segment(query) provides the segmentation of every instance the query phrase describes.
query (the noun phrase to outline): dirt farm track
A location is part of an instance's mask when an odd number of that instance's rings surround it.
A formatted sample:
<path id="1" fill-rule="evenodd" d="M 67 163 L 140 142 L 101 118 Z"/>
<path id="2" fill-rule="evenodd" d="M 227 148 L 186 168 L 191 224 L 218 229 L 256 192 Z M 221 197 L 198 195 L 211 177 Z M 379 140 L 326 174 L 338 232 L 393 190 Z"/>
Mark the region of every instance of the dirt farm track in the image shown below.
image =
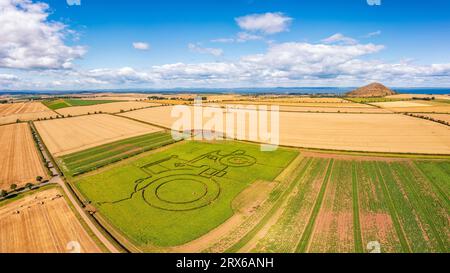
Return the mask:
<path id="1" fill-rule="evenodd" d="M 99 248 L 86 232 L 81 225 L 69 207 L 59 190 L 54 188 L 39 192 L 25 197 L 19 200 L 0 207 L 0 227 L 2 232 L 0 234 L 0 253 L 65 253 L 71 250 L 76 252 L 79 242 L 80 252 L 102 252 Z"/>
<path id="2" fill-rule="evenodd" d="M 26 123 L 0 126 L 0 163 L 0 189 L 9 189 L 9 186 L 14 183 L 21 186 L 29 182 L 32 183 L 36 182 L 36 177 L 38 176 L 47 177 L 47 173 L 44 167 L 41 159 L 37 151 L 30 129 Z"/>

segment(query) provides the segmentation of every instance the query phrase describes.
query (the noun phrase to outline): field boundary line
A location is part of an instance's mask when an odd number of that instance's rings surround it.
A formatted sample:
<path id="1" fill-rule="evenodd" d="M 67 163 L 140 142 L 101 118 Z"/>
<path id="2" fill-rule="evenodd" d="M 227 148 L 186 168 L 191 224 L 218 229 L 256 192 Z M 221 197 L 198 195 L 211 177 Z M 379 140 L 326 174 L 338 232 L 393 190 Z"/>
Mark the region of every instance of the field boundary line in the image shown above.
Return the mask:
<path id="1" fill-rule="evenodd" d="M 354 249 L 356 253 L 363 253 L 362 237 L 360 221 L 359 210 L 359 201 L 357 180 L 356 163 L 354 160 L 352 163 L 352 184 L 353 206 L 353 220 L 354 242 Z"/>
<path id="2" fill-rule="evenodd" d="M 382 175 L 380 167 L 378 163 L 379 162 L 375 162 L 376 169 L 376 173 L 382 189 L 384 195 L 387 200 L 387 203 L 390 214 L 398 237 L 403 250 L 409 252 L 411 254 L 412 250 L 407 240 L 404 232 L 403 227 L 400 222 L 397 210 L 398 210 L 386 185 L 386 183 Z"/>
<path id="3" fill-rule="evenodd" d="M 318 195 L 307 225 L 304 230 L 299 242 L 295 250 L 296 253 L 303 253 L 309 245 L 314 226 L 319 212 L 321 208 L 327 187 L 329 181 L 331 176 L 333 165 L 334 167 L 334 159 L 330 159 L 327 169 L 326 174 L 323 180 L 321 188 Z"/>

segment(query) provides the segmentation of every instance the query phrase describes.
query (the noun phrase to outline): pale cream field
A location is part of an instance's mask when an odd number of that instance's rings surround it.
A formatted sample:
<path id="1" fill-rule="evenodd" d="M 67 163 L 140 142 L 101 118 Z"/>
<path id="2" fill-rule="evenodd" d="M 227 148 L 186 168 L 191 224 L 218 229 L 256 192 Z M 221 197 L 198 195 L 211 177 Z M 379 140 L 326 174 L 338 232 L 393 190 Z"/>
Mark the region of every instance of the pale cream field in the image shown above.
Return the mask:
<path id="1" fill-rule="evenodd" d="M 67 116 L 68 115 L 76 116 L 81 115 L 85 115 L 89 113 L 93 114 L 93 113 L 97 112 L 108 113 L 118 113 L 122 111 L 129 111 L 135 109 L 140 109 L 154 106 L 158 106 L 160 104 L 155 104 L 143 102 L 113 102 L 115 103 L 110 103 L 94 105 L 90 106 L 85 106 L 69 107 L 56 110 L 59 114 Z"/>
<path id="2" fill-rule="evenodd" d="M 322 113 L 390 113 L 390 111 L 386 109 L 383 109 L 375 107 L 371 107 L 366 105 L 368 107 L 332 107 L 325 104 L 323 107 L 313 106 L 291 106 L 287 105 L 265 104 L 255 104 L 253 105 L 258 106 L 267 105 L 268 109 L 272 106 L 279 106 L 279 111 L 290 112 L 299 112 Z M 232 107 L 238 109 L 247 107 L 252 104 L 223 104 L 205 103 L 204 106 L 219 107 Z"/>
<path id="3" fill-rule="evenodd" d="M 0 207 L 0 253 L 66 253 L 73 249 L 69 243 L 72 242 L 78 242 L 80 246 L 80 253 L 100 253 L 101 250 L 87 233 L 82 226 L 58 189 L 53 188 L 30 195 L 24 197 L 18 200 Z"/>
<path id="4" fill-rule="evenodd" d="M 450 123 L 450 114 L 431 114 L 423 113 L 425 114 L 419 113 L 421 114 L 416 114 L 414 115 L 428 117 L 433 119 L 434 120 L 438 121 L 442 121 Z"/>
<path id="5" fill-rule="evenodd" d="M 332 113 L 302 113 L 280 112 L 280 144 L 289 146 L 338 150 L 377 152 L 417 153 L 432 154 L 450 154 L 450 127 L 437 123 L 398 114 L 354 114 Z M 147 109 L 129 112 L 121 115 L 170 128 L 178 118 L 171 118 L 172 106 Z M 191 127 L 185 130 L 194 128 L 191 123 Z M 250 136 L 247 131 L 246 136 Z M 204 122 L 209 121 L 205 118 Z"/>
<path id="6" fill-rule="evenodd" d="M 47 173 L 36 147 L 28 124 L 24 123 L 0 126 L 0 189 L 9 190 L 11 184 L 15 184 L 20 187 L 25 185 L 27 183 L 35 183 L 37 176 L 48 177 Z"/>
<path id="7" fill-rule="evenodd" d="M 372 106 L 365 104 L 361 104 L 343 100 L 336 98 L 328 98 L 324 99 L 314 98 L 306 98 L 302 99 L 282 100 L 251 100 L 229 101 L 223 102 L 224 105 L 229 104 L 252 105 L 274 105 L 287 106 L 310 107 L 331 107 L 340 108 L 338 107 L 349 108 L 353 107 L 356 108 L 373 108 Z"/>
<path id="8" fill-rule="evenodd" d="M 83 150 L 104 144 L 127 138 L 154 132 L 161 131 L 161 129 L 135 121 L 120 117 L 104 114 L 97 115 L 89 115 L 71 118 L 35 122 L 36 127 L 50 152 L 55 156 L 60 156 Z"/>
<path id="9" fill-rule="evenodd" d="M 57 114 L 49 109 L 40 102 L 28 102 L 26 103 L 0 104 L 0 124 L 7 124 L 14 123 L 18 120 L 24 121 L 35 120 L 45 118 L 56 117 Z"/>
<path id="10" fill-rule="evenodd" d="M 397 94 L 395 95 L 388 96 L 385 98 L 398 99 L 404 99 L 423 98 L 430 98 L 434 97 L 435 99 L 450 100 L 450 95 L 434 95 L 416 94 Z"/>
<path id="11" fill-rule="evenodd" d="M 427 113 L 450 113 L 450 103 L 432 101 L 418 100 L 413 101 L 408 101 L 386 102 L 374 103 L 372 104 L 394 112 Z"/>

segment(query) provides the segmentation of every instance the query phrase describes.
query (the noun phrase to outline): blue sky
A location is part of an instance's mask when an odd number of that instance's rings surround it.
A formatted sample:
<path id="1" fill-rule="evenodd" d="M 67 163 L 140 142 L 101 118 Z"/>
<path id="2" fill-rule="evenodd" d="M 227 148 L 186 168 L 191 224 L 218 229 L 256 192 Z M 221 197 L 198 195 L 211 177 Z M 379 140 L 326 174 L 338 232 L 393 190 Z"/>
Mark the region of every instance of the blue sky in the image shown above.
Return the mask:
<path id="1" fill-rule="evenodd" d="M 381 5 L 369 5 L 367 0 L 233 0 L 223 1 L 199 0 L 181 1 L 167 0 L 163 1 L 121 0 L 108 1 L 94 0 L 81 0 L 80 5 L 72 4 L 78 0 L 19 1 L 1 0 L 0 4 L 7 8 L 0 9 L 0 52 L 0 89 L 54 89 L 196 87 L 333 86 L 354 86 L 373 81 L 380 81 L 393 86 L 450 86 L 450 1 L 442 0 L 419 1 L 381 0 Z M 30 23 L 25 27 L 22 22 L 31 18 Z"/>

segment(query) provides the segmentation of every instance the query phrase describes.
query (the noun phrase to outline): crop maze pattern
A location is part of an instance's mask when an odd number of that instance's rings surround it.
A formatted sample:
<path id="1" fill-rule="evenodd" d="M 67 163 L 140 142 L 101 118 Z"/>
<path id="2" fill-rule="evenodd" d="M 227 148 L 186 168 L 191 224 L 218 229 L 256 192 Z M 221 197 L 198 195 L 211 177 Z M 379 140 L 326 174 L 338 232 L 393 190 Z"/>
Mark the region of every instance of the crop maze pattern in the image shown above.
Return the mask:
<path id="1" fill-rule="evenodd" d="M 217 150 L 199 156 L 190 161 L 184 160 L 175 155 L 139 167 L 150 176 L 135 181 L 135 186 L 133 191 L 128 198 L 123 199 L 110 202 L 100 202 L 99 205 L 108 204 L 115 204 L 132 199 L 135 195 L 140 194 L 144 202 L 151 206 L 162 210 L 173 211 L 188 211 L 198 209 L 209 205 L 218 198 L 221 192 L 220 184 L 217 182 L 216 178 L 224 177 L 230 168 L 242 168 L 251 166 L 257 163 L 256 158 L 246 154 L 244 150 L 237 150 L 231 153 L 227 153 Z M 185 187 L 189 189 L 191 194 L 187 193 L 176 195 L 170 194 L 173 187 L 181 188 Z"/>

